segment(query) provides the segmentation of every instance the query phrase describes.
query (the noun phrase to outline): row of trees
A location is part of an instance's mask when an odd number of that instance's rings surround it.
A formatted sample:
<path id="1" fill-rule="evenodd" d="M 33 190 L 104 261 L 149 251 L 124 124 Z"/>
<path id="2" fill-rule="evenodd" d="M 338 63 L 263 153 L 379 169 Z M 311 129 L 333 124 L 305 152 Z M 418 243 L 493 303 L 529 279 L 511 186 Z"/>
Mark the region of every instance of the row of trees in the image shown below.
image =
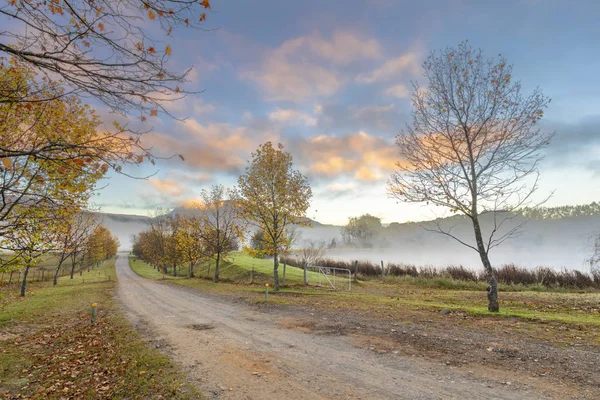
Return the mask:
<path id="1" fill-rule="evenodd" d="M 214 185 L 210 191 L 203 190 L 200 195 L 200 201 L 193 206 L 191 212 L 176 214 L 167 214 L 159 212 L 152 220 L 148 229 L 133 237 L 133 253 L 138 257 L 148 262 L 154 267 L 166 274 L 168 268 L 172 268 L 174 277 L 177 275 L 177 269 L 185 266 L 188 270 L 188 277 L 194 277 L 194 267 L 199 261 L 215 260 L 214 282 L 218 282 L 221 261 L 227 257 L 230 252 L 238 249 L 243 228 L 237 217 L 237 213 L 234 207 L 233 193 L 220 185 Z"/>
<path id="2" fill-rule="evenodd" d="M 118 114 L 137 110 L 142 122 L 164 110 L 164 99 L 180 98 L 189 93 L 181 86 L 189 70 L 179 73 L 167 64 L 173 48 L 166 41 L 177 27 L 199 28 L 206 17 L 205 10 L 211 9 L 209 0 L 156 0 L 141 2 L 122 0 L 100 3 L 92 0 L 39 2 L 7 1 L 0 5 L 0 24 L 13 27 L 0 31 L 0 227 L 1 247 L 5 252 L 1 259 L 0 270 L 22 266 L 25 270 L 21 293 L 24 294 L 27 271 L 48 253 L 57 254 L 59 265 L 68 259 L 84 258 L 89 266 L 117 251 L 117 241 L 104 229 L 84 219 L 89 217 L 83 212 L 98 182 L 110 171 L 123 174 L 125 166 L 154 161 L 153 155 L 140 143 L 142 129 L 133 130 L 116 122 L 106 127 L 93 110 L 81 101 L 82 97 L 94 99 Z"/>
<path id="3" fill-rule="evenodd" d="M 244 247 L 247 252 L 255 256 L 272 256 L 274 261 L 273 273 L 275 290 L 279 290 L 279 256 L 287 254 L 298 237 L 297 226 L 310 224 L 306 214 L 312 194 L 307 178 L 294 168 L 291 155 L 284 151 L 281 143 L 275 148 L 271 142 L 266 142 L 254 152 L 245 173 L 240 176 L 237 188 L 227 191 L 221 185 L 213 186 L 210 191 L 202 191 L 194 213 L 189 215 L 167 215 L 154 218 L 149 229 L 134 237 L 134 253 L 154 266 L 165 271 L 167 267 L 172 267 L 174 275 L 178 266 L 187 265 L 192 278 L 194 265 L 202 260 L 214 259 L 216 264 L 213 281 L 218 282 L 220 262 L 228 253 L 237 248 L 249 230 L 253 232 L 250 246 Z"/>
<path id="4" fill-rule="evenodd" d="M 44 261 L 49 259 L 54 262 L 53 284 L 57 285 L 59 273 L 63 265 L 71 263 L 70 276 L 72 280 L 77 267 L 81 274 L 84 268 L 90 269 L 107 259 L 116 255 L 119 245 L 119 240 L 114 236 L 102 225 L 98 223 L 97 219 L 92 213 L 81 212 L 72 216 L 63 216 L 59 219 L 48 221 L 42 225 L 38 224 L 36 219 L 25 219 L 19 229 L 7 233 L 2 241 L 3 247 L 11 250 L 3 255 L 2 271 L 23 271 L 20 292 L 21 296 L 25 296 L 27 280 L 30 270 L 38 266 Z"/>

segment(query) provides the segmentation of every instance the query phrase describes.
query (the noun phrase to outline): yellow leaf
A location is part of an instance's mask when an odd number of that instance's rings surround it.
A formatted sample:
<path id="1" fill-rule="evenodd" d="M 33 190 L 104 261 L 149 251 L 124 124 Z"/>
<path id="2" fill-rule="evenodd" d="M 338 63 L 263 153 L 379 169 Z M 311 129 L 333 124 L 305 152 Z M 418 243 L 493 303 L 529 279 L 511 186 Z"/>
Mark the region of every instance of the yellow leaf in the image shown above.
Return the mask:
<path id="1" fill-rule="evenodd" d="M 200 4 L 206 9 L 210 9 L 210 1 L 208 0 L 203 0 Z"/>
<path id="2" fill-rule="evenodd" d="M 2 163 L 6 169 L 10 168 L 12 164 L 10 159 L 8 158 L 3 158 L 2 161 Z"/>
<path id="3" fill-rule="evenodd" d="M 151 20 L 154 20 L 155 19 L 155 15 L 151 10 L 150 12 L 149 10 L 148 15 Z"/>
<path id="4" fill-rule="evenodd" d="M 165 49 L 165 53 L 169 56 L 170 56 L 172 51 L 170 45 L 167 45 Z"/>

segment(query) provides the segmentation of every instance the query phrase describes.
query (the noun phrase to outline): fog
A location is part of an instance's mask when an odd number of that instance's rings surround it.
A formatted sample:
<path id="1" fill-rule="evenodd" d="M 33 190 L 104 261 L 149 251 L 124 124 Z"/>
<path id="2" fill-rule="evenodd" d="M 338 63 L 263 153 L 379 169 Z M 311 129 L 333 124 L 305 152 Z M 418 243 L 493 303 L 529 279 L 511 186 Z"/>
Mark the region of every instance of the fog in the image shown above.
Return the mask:
<path id="1" fill-rule="evenodd" d="M 376 263 L 412 264 L 418 266 L 445 267 L 449 265 L 459 265 L 473 269 L 481 269 L 481 262 L 477 253 L 446 236 L 425 230 L 436 228 L 436 222 L 394 224 L 385 228 L 382 236 L 376 240 L 372 248 L 359 249 L 353 248 L 341 248 L 342 240 L 339 226 L 323 225 L 315 222 L 312 228 L 303 227 L 299 229 L 302 235 L 295 247 L 300 247 L 308 240 L 324 241 L 328 246 L 334 238 L 338 247 L 326 251 L 326 257 L 345 260 L 366 260 Z M 555 219 L 532 220 L 526 221 L 521 217 L 513 218 L 506 224 L 500 234 L 521 223 L 525 223 L 518 237 L 508 240 L 490 252 L 490 260 L 494 266 L 510 263 L 529 268 L 540 266 L 588 271 L 586 260 L 592 253 L 592 237 L 600 232 L 600 216 L 586 216 Z M 120 251 L 131 249 L 130 236 L 147 228 L 150 218 L 146 217 L 107 214 L 102 214 L 105 226 L 118 236 L 121 243 Z M 455 217 L 439 221 L 444 230 L 452 227 L 453 234 L 470 244 L 474 244 L 472 227 L 469 220 L 463 217 Z M 485 215 L 481 217 L 483 233 L 489 233 L 493 220 L 492 215 Z"/>
<path id="2" fill-rule="evenodd" d="M 589 216 L 565 218 L 554 220 L 525 220 L 519 217 L 507 221 L 497 236 L 501 235 L 517 225 L 525 223 L 517 237 L 507 240 L 490 251 L 490 260 L 494 266 L 511 263 L 528 268 L 534 268 L 538 266 L 573 269 L 585 271 L 589 269 L 586 259 L 590 258 L 592 251 L 592 237 L 600 232 L 600 217 Z M 371 248 L 358 249 L 337 247 L 326 251 L 327 257 L 349 261 L 354 260 L 366 260 L 376 263 L 412 264 L 418 266 L 427 266 L 444 267 L 450 265 L 460 265 L 472 269 L 482 269 L 478 253 L 447 236 L 426 230 L 435 228 L 436 224 L 432 222 L 419 223 L 396 224 L 395 229 L 385 233 L 384 245 L 376 244 Z M 302 228 L 302 240 L 324 240 L 328 245 L 334 238 L 337 244 L 341 244 L 342 240 L 339 227 L 320 226 L 315 228 Z M 454 218 L 440 222 L 444 229 L 452 228 L 452 233 L 469 244 L 474 245 L 473 231 L 470 221 L 465 218 Z M 489 233 L 494 220 L 490 216 L 482 219 L 482 231 Z"/>

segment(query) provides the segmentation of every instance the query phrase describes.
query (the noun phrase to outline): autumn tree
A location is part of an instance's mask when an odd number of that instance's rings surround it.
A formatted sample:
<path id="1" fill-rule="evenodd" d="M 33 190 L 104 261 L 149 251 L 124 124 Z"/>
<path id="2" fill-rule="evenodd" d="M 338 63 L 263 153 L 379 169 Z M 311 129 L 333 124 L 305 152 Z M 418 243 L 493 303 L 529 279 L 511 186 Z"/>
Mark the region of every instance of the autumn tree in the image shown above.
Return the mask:
<path id="1" fill-rule="evenodd" d="M 308 225 L 306 214 L 312 194 L 307 178 L 298 171 L 294 169 L 291 155 L 284 151 L 281 143 L 275 149 L 270 141 L 259 147 L 252 155 L 252 159 L 245 171 L 238 181 L 238 194 L 236 202 L 243 218 L 251 225 L 263 232 L 265 240 L 274 252 L 274 284 L 275 290 L 279 290 L 279 278 L 278 274 L 280 243 L 284 236 L 286 226 L 290 224 L 303 225 Z"/>
<path id="2" fill-rule="evenodd" d="M 168 230 L 164 243 L 165 247 L 165 259 L 167 264 L 173 266 L 173 276 L 177 276 L 177 267 L 185 262 L 185 252 L 183 246 L 185 242 L 183 240 L 185 232 L 184 227 L 184 217 L 178 214 L 168 215 L 165 217 Z"/>
<path id="3" fill-rule="evenodd" d="M 538 165 L 542 158 L 540 152 L 550 141 L 552 134 L 542 132 L 537 126 L 550 100 L 537 88 L 529 95 L 523 94 L 520 82 L 512 77 L 512 66 L 500 55 L 498 59 L 485 58 L 482 50 L 474 49 L 464 41 L 458 47 L 432 53 L 422 65 L 427 84 L 426 89 L 414 84 L 412 121 L 396 138 L 400 154 L 397 172 L 393 174 L 387 186 L 390 196 L 405 202 L 424 202 L 466 215 L 472 223 L 475 242 L 458 237 L 450 230 L 437 225 L 439 232 L 450 237 L 477 252 L 489 278 L 488 297 L 488 310 L 494 312 L 499 311 L 497 281 L 489 257 L 490 250 L 515 234 L 520 226 L 508 226 L 509 213 L 497 211 L 511 211 L 523 206 L 531 200 L 538 187 Z M 493 225 L 487 230 L 482 229 L 479 216 L 485 211 L 493 213 Z"/>
<path id="4" fill-rule="evenodd" d="M 53 285 L 57 285 L 58 276 L 60 269 L 65 261 L 71 259 L 71 266 L 70 277 L 73 278 L 73 276 L 78 257 L 85 247 L 88 240 L 99 223 L 96 216 L 90 212 L 83 211 L 66 217 L 58 223 L 58 227 L 55 240 L 55 253 L 57 260 L 53 281 Z"/>
<path id="5" fill-rule="evenodd" d="M 219 270 L 220 262 L 232 251 L 237 249 L 237 243 L 242 233 L 243 229 L 235 208 L 234 192 L 225 189 L 222 185 L 213 185 L 210 190 L 202 190 L 200 194 L 200 201 L 197 206 L 201 214 L 202 232 L 204 247 L 208 253 L 215 261 L 215 268 L 213 282 L 219 282 Z"/>
<path id="6" fill-rule="evenodd" d="M 382 229 L 381 219 L 369 214 L 364 214 L 358 217 L 350 217 L 347 225 L 341 228 L 341 232 L 344 244 L 352 246 L 365 247 L 371 247 L 373 243 L 373 238 L 381 233 Z"/>
<path id="7" fill-rule="evenodd" d="M 37 205 L 19 205 L 15 211 L 19 213 L 21 223 L 13 229 L 6 231 L 3 236 L 2 241 L 2 247 L 12 251 L 8 265 L 16 264 L 23 269 L 23 273 L 20 291 L 20 296 L 25 296 L 27 280 L 29 272 L 33 267 L 37 266 L 42 259 L 44 255 L 48 254 L 53 248 L 57 230 L 57 226 L 54 221 L 61 218 L 60 211 L 47 205 L 35 204 Z M 46 222 L 42 224 L 37 221 L 43 218 Z M 51 213 L 55 215 L 57 219 L 49 218 Z"/>
<path id="8" fill-rule="evenodd" d="M 63 84 L 66 90 L 61 93 L 45 93 L 42 97 L 33 92 L 8 100 L 28 103 L 50 100 L 63 95 L 79 95 L 96 99 L 114 111 L 122 113 L 136 109 L 142 115 L 154 115 L 158 109 L 164 111 L 163 102 L 165 97 L 182 98 L 186 92 L 181 86 L 190 70 L 177 72 L 170 61 L 174 30 L 180 27 L 200 29 L 210 6 L 209 0 L 110 0 L 77 0 L 27 1 L 7 0 L 0 7 L 0 24 L 14 27 L 0 31 L 0 53 L 13 58 L 42 74 Z M 4 97 L 0 102 L 7 101 L 2 87 L 0 97 Z"/>
<path id="9" fill-rule="evenodd" d="M 126 135 L 124 128 L 119 127 L 115 133 L 109 133 L 101 129 L 99 120 L 95 112 L 72 96 L 58 96 L 63 92 L 59 85 L 44 78 L 39 79 L 33 72 L 14 60 L 8 62 L 0 61 L 0 116 L 0 231 L 12 229 L 18 222 L 17 215 L 12 212 L 18 204 L 26 201 L 28 205 L 39 203 L 61 203 L 73 201 L 75 192 L 87 192 L 110 169 L 120 172 L 125 164 L 136 165 L 148 159 L 153 162 L 151 156 L 132 138 Z M 10 100 L 21 95 L 42 100 L 47 97 L 56 98 L 37 102 L 16 102 Z M 51 191 L 48 186 L 61 189 Z"/>
<path id="10" fill-rule="evenodd" d="M 194 271 L 194 266 L 202 260 L 208 258 L 210 254 L 205 245 L 203 238 L 204 237 L 203 222 L 202 218 L 196 215 L 184 215 L 181 228 L 177 237 L 179 250 L 181 253 L 183 261 L 188 264 L 188 277 L 192 278 L 195 276 Z"/>

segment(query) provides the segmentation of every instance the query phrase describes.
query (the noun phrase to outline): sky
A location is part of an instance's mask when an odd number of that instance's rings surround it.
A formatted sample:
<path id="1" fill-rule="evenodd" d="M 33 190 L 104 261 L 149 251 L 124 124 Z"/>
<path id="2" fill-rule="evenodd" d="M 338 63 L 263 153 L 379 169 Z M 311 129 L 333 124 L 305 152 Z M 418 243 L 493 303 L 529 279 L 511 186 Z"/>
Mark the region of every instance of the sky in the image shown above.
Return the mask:
<path id="1" fill-rule="evenodd" d="M 233 187 L 255 149 L 265 141 L 281 142 L 293 156 L 296 167 L 308 177 L 314 194 L 308 216 L 323 223 L 344 224 L 349 217 L 369 213 L 380 217 L 384 223 L 425 220 L 447 215 L 443 211 L 419 204 L 401 204 L 386 195 L 386 183 L 399 160 L 393 139 L 410 119 L 412 82 L 425 83 L 420 66 L 430 52 L 468 40 L 472 46 L 483 49 L 489 57 L 502 53 L 514 67 L 513 77 L 522 81 L 526 94 L 539 86 L 552 100 L 541 124 L 542 129 L 557 132 L 541 166 L 540 200 L 553 192 L 547 206 L 588 203 L 600 199 L 600 23 L 600 2 L 592 1 L 517 0 L 513 1 L 434 1 L 352 0 L 288 1 L 212 0 L 205 31 L 181 30 L 173 32 L 171 66 L 178 70 L 193 66 L 186 89 L 201 92 L 166 106 L 181 121 L 164 116 L 148 119 L 144 141 L 158 155 L 183 154 L 185 161 L 175 158 L 129 171 L 138 176 L 154 175 L 148 179 L 133 179 L 110 174 L 94 201 L 104 212 L 147 215 L 157 207 L 174 207 L 196 198 L 200 190 L 216 183 Z"/>

